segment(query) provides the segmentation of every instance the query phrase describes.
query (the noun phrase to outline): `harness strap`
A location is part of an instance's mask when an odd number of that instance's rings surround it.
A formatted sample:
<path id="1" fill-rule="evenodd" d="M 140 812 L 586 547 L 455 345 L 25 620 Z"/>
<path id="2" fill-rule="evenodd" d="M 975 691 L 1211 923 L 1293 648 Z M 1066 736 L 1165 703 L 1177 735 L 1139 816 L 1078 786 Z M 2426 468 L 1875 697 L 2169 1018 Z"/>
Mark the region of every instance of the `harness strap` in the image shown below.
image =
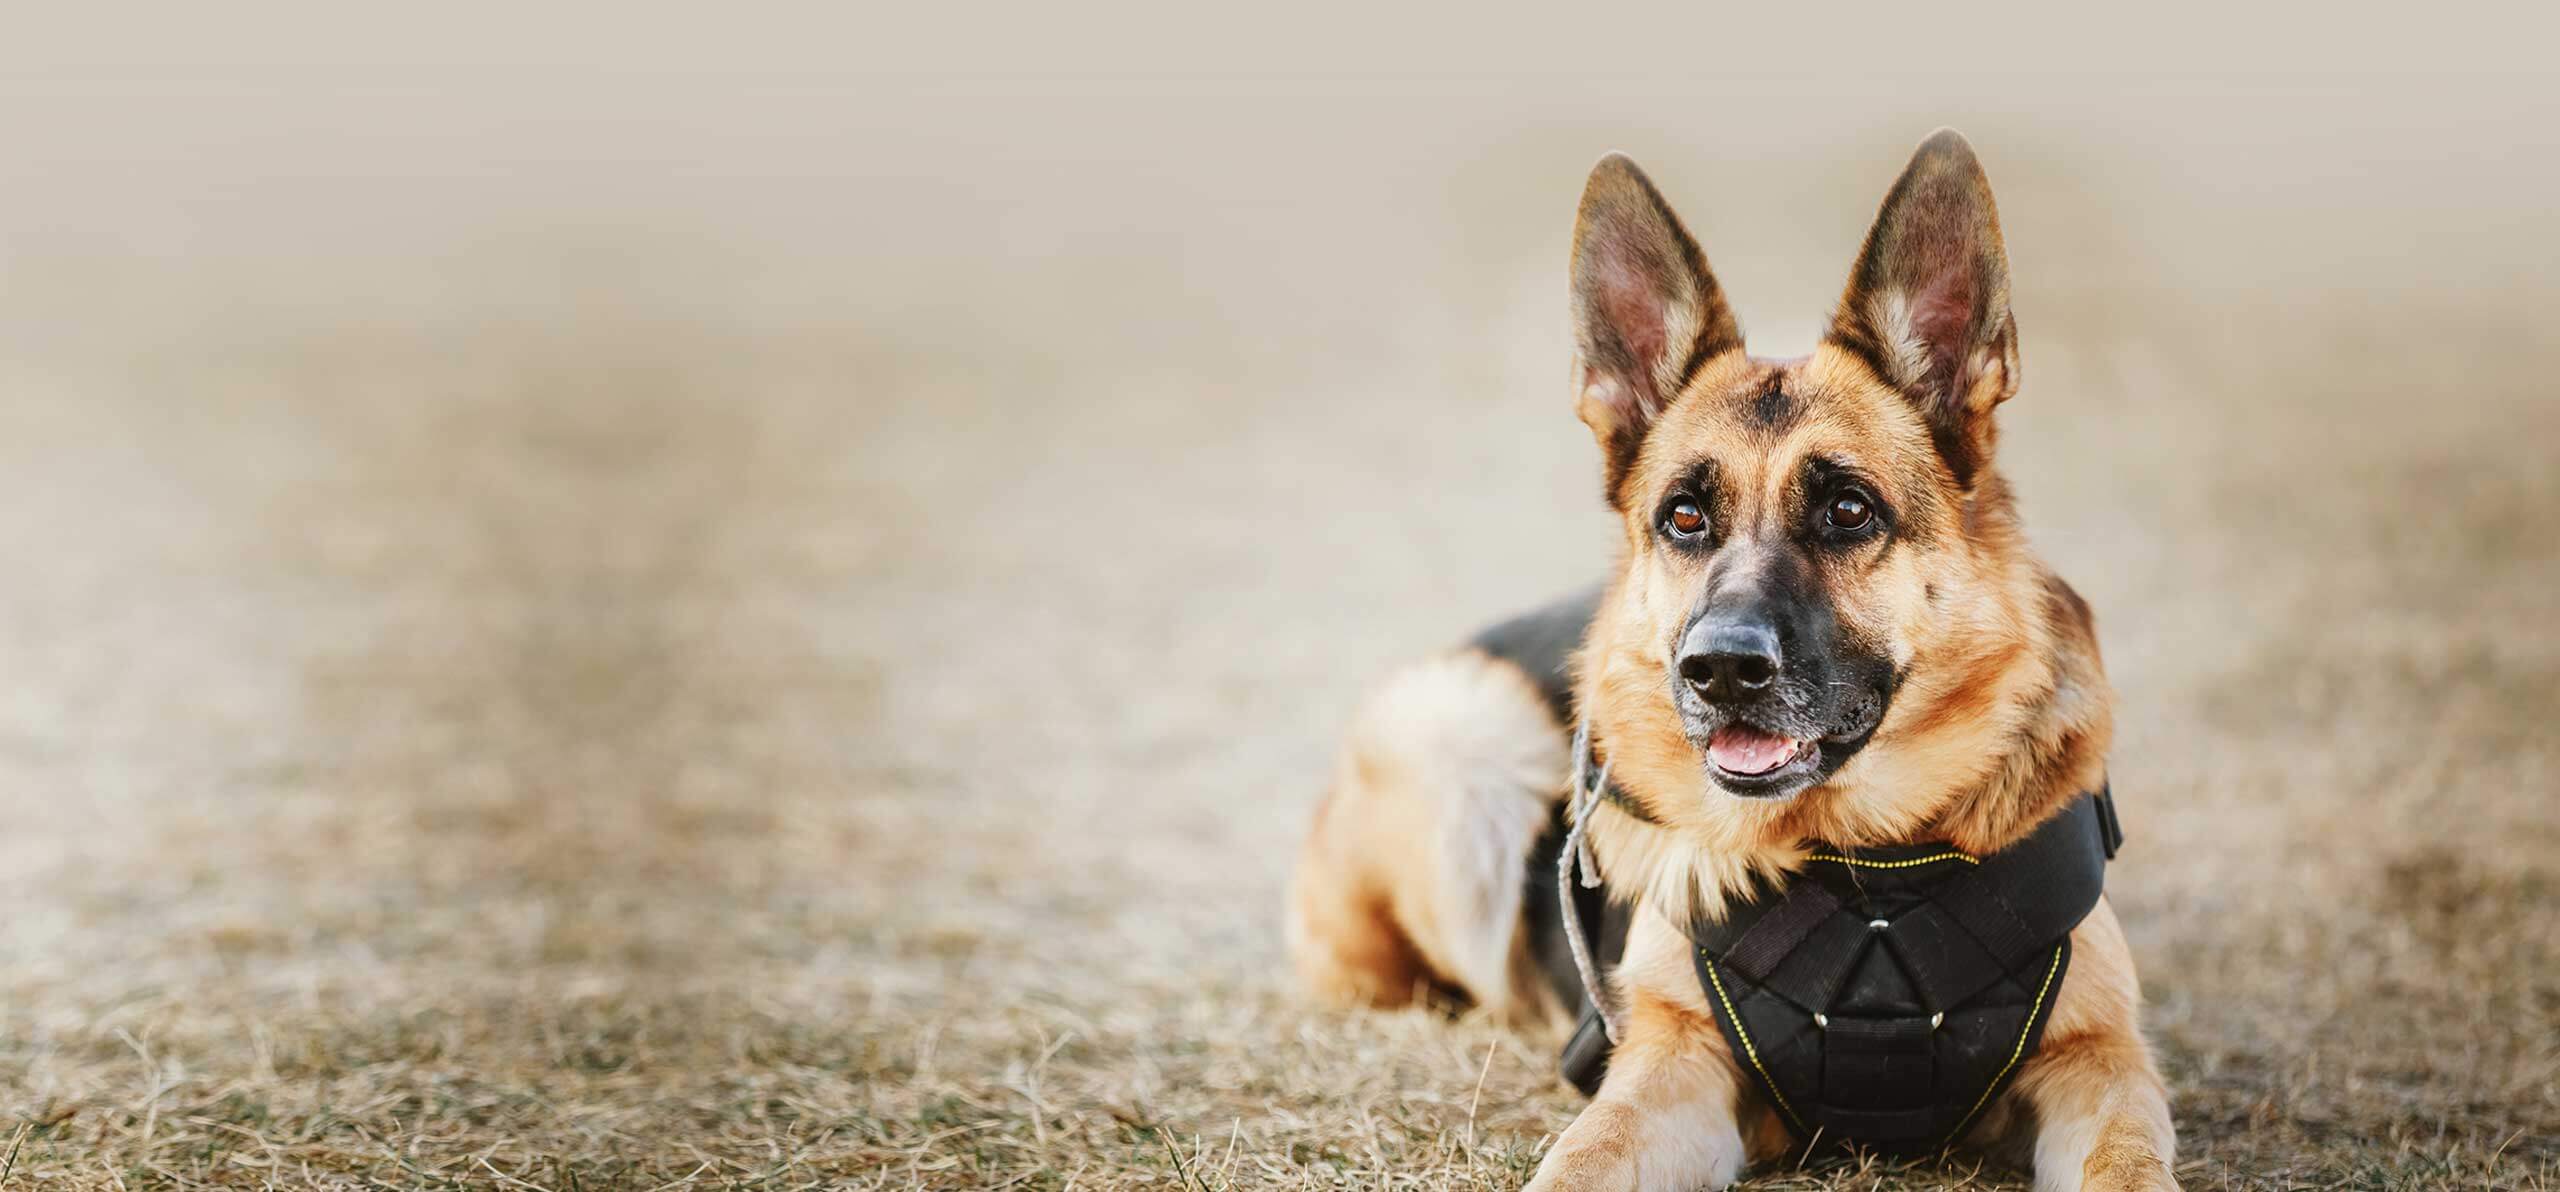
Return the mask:
<path id="1" fill-rule="evenodd" d="M 1723 952 L 1724 963 L 1755 982 L 1767 982 L 1777 967 L 1813 932 L 1832 917 L 1841 905 L 1837 897 L 1820 885 L 1804 884 L 1791 896 L 1778 900 L 1775 905 L 1755 916 Z"/>
<path id="2" fill-rule="evenodd" d="M 1822 1099 L 1811 1109 L 1818 1123 L 1854 1138 L 1901 1138 L 1928 1133 L 1935 1119 L 1932 1106 L 1910 1103 L 1909 1089 L 1929 1090 L 1936 1082 L 1931 1023 L 1926 1019 L 1831 1019 L 1824 1029 Z"/>

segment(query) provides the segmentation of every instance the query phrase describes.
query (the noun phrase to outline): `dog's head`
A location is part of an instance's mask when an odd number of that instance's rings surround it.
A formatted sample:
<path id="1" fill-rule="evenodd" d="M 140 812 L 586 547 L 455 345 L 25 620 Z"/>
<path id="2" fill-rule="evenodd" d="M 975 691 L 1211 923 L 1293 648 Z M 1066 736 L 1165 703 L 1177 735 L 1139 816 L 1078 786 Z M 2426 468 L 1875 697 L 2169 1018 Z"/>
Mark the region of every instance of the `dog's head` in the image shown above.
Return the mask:
<path id="1" fill-rule="evenodd" d="M 1581 202 L 1572 269 L 1579 414 L 1603 447 L 1607 495 L 1625 530 L 1624 570 L 1585 650 L 1586 691 L 1617 756 L 1645 753 L 1658 791 L 1676 762 L 1699 796 L 1778 800 L 1876 768 L 1875 754 L 1926 748 L 1941 771 L 1974 732 L 1946 730 L 1965 715 L 1968 690 L 2006 686 L 2032 631 L 2016 608 L 2023 554 L 1993 462 L 1993 409 L 2017 390 L 2018 356 L 2004 249 L 1988 182 L 1967 142 L 1945 130 L 1924 141 L 1882 205 L 1824 339 L 1810 356 L 1786 362 L 1751 358 L 1703 254 L 1656 189 L 1629 159 L 1612 155 L 1594 169 Z"/>

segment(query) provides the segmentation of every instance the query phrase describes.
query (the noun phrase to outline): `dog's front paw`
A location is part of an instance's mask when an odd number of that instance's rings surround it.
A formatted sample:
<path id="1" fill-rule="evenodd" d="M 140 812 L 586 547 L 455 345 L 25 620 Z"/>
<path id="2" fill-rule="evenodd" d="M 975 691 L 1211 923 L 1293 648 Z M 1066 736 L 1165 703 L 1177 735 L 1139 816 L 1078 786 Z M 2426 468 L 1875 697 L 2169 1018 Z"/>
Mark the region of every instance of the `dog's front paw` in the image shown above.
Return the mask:
<path id="1" fill-rule="evenodd" d="M 2037 1163 L 2039 1192 L 2179 1192 L 2168 1158 L 2174 1144 L 2165 1104 L 2156 1096 L 2133 1098 L 2133 1107 L 2105 1118 L 2095 1131 L 2087 1153 L 2072 1163 L 2067 1139 L 2089 1136 L 2067 1128 L 2055 1132 L 2053 1138 L 2067 1142 L 2048 1157 L 2045 1145 L 2040 1139 Z"/>
<path id="2" fill-rule="evenodd" d="M 1630 1157 L 1620 1154 L 1601 1154 L 1596 1147 L 1567 1151 L 1560 1145 L 1546 1156 L 1524 1192 L 1632 1192 L 1637 1188 L 1634 1166 Z"/>
<path id="3" fill-rule="evenodd" d="M 2180 1192 L 2169 1165 L 2138 1123 L 2118 1122 L 2103 1132 L 2100 1144 L 2082 1161 L 2076 1172 L 2066 1168 L 2047 1179 L 2040 1165 L 2038 1189 L 2046 1192 Z"/>
<path id="4" fill-rule="evenodd" d="M 2154 1161 L 2147 1164 L 2101 1168 L 2093 1163 L 2079 1186 L 2082 1192 L 2181 1192 L 2180 1186 L 2166 1165 Z"/>
<path id="5" fill-rule="evenodd" d="M 1691 1192 L 1696 1189 L 1722 1189 L 1738 1178 L 1746 1155 L 1738 1128 L 1730 1119 L 1685 1131 L 1656 1131 L 1650 1139 L 1638 1126 L 1635 1113 L 1623 1106 L 1596 1104 L 1586 1109 L 1550 1150 L 1527 1188 L 1531 1192 Z"/>

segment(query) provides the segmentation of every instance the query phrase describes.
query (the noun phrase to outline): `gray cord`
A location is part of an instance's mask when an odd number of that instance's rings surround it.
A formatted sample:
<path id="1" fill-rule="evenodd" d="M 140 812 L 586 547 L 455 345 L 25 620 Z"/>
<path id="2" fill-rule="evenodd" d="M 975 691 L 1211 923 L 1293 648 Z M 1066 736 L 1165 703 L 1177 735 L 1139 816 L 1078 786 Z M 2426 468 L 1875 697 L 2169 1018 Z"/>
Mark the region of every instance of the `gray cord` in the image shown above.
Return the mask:
<path id="1" fill-rule="evenodd" d="M 1621 1015 L 1608 999 L 1583 931 L 1574 890 L 1574 870 L 1579 864 L 1582 888 L 1598 888 L 1602 882 L 1587 837 L 1589 821 L 1607 779 L 1608 767 L 1604 762 L 1596 776 L 1589 773 L 1589 731 L 1587 719 L 1577 725 L 1573 748 L 1572 785 L 1569 801 L 1572 823 L 1564 849 L 1559 854 L 1557 879 L 1560 910 L 1573 959 L 1590 1003 L 1599 1012 L 1607 1038 L 1615 1046 L 1621 1039 Z"/>

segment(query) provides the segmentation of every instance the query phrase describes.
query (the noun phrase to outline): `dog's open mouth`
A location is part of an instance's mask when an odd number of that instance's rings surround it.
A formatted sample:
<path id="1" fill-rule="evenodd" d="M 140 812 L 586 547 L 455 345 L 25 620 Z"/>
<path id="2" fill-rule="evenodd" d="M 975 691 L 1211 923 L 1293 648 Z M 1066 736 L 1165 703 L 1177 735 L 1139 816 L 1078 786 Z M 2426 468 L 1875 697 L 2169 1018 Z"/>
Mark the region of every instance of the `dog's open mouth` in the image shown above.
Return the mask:
<path id="1" fill-rule="evenodd" d="M 1728 775 L 1745 778 L 1769 775 L 1812 752 L 1817 742 L 1809 739 L 1790 738 L 1739 722 L 1717 728 L 1710 737 L 1708 751 L 1711 762 Z"/>

